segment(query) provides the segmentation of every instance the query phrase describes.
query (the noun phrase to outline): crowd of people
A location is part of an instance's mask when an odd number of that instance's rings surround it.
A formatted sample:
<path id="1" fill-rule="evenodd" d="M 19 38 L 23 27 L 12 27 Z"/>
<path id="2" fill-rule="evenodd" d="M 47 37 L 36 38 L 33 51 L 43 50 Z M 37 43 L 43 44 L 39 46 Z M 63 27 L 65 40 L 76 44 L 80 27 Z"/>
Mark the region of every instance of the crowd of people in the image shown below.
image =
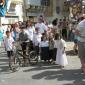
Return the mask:
<path id="1" fill-rule="evenodd" d="M 33 24 L 32 20 L 27 20 L 25 24 L 25 22 L 18 22 L 14 25 L 8 26 L 7 30 L 5 32 L 2 30 L 1 29 L 1 25 L 0 28 L 0 45 L 2 40 L 4 41 L 3 44 L 4 42 L 5 49 L 7 52 L 7 53 L 9 60 L 9 68 L 10 66 L 11 58 L 13 55 L 13 53 L 14 43 L 18 41 L 22 42 L 20 44 L 20 45 L 22 49 L 23 53 L 24 57 L 23 55 L 24 65 L 26 62 L 26 51 L 27 43 L 25 41 L 29 40 L 30 44 L 30 50 L 31 50 L 35 49 L 37 54 L 40 54 L 41 57 L 39 58 L 45 62 L 50 62 L 51 64 L 55 63 L 59 65 L 60 67 L 61 68 L 62 68 L 68 64 L 67 56 L 66 55 L 65 48 L 67 47 L 66 45 L 66 41 L 74 41 L 74 49 L 73 47 L 75 54 L 76 52 L 77 54 L 79 49 L 79 55 L 80 54 L 79 56 L 85 57 L 85 49 L 84 47 L 82 51 L 81 43 L 79 44 L 80 46 L 80 48 L 78 49 L 78 45 L 79 37 L 83 37 L 81 36 L 80 35 L 80 29 L 82 26 L 82 31 L 85 31 L 85 28 L 84 30 L 82 25 L 81 27 L 82 24 L 80 24 L 82 19 L 82 17 L 80 20 L 76 21 L 77 20 L 73 21 L 69 21 L 69 19 L 65 17 L 63 18 L 65 19 L 62 19 L 58 20 L 57 18 L 53 20 L 54 21 L 50 24 L 46 23 L 48 22 L 44 20 L 43 16 L 41 16 L 38 18 L 38 22 L 34 23 Z M 85 67 L 84 64 L 85 61 L 80 58 L 82 65 L 82 70 Z M 3 35 L 4 33 L 5 37 L 3 39 Z M 85 45 L 85 43 L 82 44 Z M 83 40 L 85 41 L 84 38 Z M 84 33 L 85 35 L 85 32 Z M 85 36 L 84 37 L 85 39 Z"/>

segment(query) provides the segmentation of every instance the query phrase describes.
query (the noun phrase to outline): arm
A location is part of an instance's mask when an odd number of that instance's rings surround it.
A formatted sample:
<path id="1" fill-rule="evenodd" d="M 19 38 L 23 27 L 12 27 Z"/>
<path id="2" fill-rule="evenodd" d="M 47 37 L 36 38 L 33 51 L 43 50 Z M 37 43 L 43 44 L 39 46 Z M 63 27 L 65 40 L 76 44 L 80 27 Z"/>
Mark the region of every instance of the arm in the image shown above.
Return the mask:
<path id="1" fill-rule="evenodd" d="M 85 38 L 85 35 L 81 35 L 79 30 L 76 30 L 75 33 L 76 35 L 82 38 Z"/>

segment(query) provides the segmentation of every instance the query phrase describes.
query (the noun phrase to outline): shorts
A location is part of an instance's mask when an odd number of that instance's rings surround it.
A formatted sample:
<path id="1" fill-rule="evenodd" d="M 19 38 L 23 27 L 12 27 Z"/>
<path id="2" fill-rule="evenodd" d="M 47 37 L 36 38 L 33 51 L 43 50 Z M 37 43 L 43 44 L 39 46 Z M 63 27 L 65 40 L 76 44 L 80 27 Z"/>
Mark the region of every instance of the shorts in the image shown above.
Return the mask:
<path id="1" fill-rule="evenodd" d="M 78 42 L 78 52 L 79 50 L 78 54 L 80 59 L 85 59 L 85 42 Z"/>
<path id="2" fill-rule="evenodd" d="M 9 58 L 13 56 L 13 51 L 7 51 L 7 55 Z"/>

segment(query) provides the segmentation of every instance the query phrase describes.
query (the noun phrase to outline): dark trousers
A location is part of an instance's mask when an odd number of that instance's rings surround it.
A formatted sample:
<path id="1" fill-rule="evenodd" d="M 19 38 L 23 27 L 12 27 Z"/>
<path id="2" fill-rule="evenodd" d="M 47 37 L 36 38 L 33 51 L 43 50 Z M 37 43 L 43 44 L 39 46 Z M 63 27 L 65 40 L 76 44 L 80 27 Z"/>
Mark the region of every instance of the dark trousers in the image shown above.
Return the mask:
<path id="1" fill-rule="evenodd" d="M 56 60 L 57 48 L 54 48 L 54 53 L 53 60 L 56 61 Z"/>
<path id="2" fill-rule="evenodd" d="M 55 60 L 54 59 L 54 49 L 50 49 L 52 50 L 49 50 L 49 59 Z"/>

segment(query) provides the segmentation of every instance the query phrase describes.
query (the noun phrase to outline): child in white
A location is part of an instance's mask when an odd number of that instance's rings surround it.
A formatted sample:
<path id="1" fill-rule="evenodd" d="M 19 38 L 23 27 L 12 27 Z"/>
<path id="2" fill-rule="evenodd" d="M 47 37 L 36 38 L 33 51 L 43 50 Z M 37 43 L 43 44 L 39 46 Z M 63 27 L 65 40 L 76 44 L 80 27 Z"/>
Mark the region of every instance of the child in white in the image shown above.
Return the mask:
<path id="1" fill-rule="evenodd" d="M 14 40 L 10 35 L 9 37 L 5 37 L 4 40 L 4 44 L 7 52 L 8 51 L 12 51 L 13 50 L 13 46 Z"/>
<path id="2" fill-rule="evenodd" d="M 4 46 L 5 46 L 5 49 L 7 51 L 7 55 L 9 59 L 9 67 L 11 68 L 12 61 L 14 60 L 14 57 L 12 57 L 13 56 L 14 39 L 11 36 L 9 31 L 6 31 L 6 37 L 4 37 Z M 13 59 L 13 60 L 12 60 Z"/>
<path id="3" fill-rule="evenodd" d="M 40 51 L 41 56 L 41 60 L 44 60 L 46 62 L 48 59 L 49 61 L 49 43 L 46 36 L 42 36 L 41 41 L 39 45 L 40 49 L 41 53 Z"/>
<path id="4" fill-rule="evenodd" d="M 60 65 L 61 67 L 61 68 L 67 65 L 68 63 L 65 51 L 66 45 L 65 41 L 59 37 L 61 36 L 59 34 L 58 38 L 57 42 L 56 40 L 57 47 L 56 60 L 56 64 Z"/>
<path id="5" fill-rule="evenodd" d="M 37 28 L 36 28 L 34 33 L 33 36 L 33 45 L 35 46 L 35 50 L 38 56 L 39 52 L 39 43 L 40 45 L 42 35 L 40 34 Z"/>

